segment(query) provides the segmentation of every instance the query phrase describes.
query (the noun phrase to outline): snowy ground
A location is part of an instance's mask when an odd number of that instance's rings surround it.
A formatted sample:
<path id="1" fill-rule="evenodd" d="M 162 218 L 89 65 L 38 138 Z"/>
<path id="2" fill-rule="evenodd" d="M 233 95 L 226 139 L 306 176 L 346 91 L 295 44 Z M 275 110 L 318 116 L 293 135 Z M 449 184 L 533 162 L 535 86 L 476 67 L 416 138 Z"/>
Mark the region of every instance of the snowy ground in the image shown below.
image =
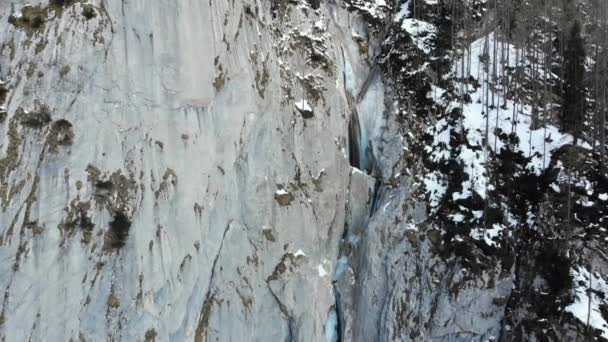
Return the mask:
<path id="1" fill-rule="evenodd" d="M 410 15 L 410 11 L 408 10 L 409 2 L 405 2 L 401 6 L 400 10 L 393 21 L 397 22 L 401 22 L 401 28 L 407 32 L 411 37 L 415 45 L 422 51 L 427 54 L 431 52 L 433 41 L 436 37 L 437 31 L 436 27 L 432 24 L 424 21 L 413 18 L 408 18 Z M 427 4 L 431 4 L 431 1 L 427 0 Z"/>
<path id="2" fill-rule="evenodd" d="M 604 294 L 608 293 L 608 285 L 604 279 L 599 274 L 591 273 L 586 268 L 580 268 L 573 271 L 573 278 L 575 286 L 575 302 L 566 308 L 567 311 L 572 313 L 576 318 L 585 323 L 589 322 L 589 325 L 596 329 L 602 330 L 602 336 L 608 339 L 608 323 L 600 311 L 600 306 L 604 300 L 597 294 Z"/>
<path id="3" fill-rule="evenodd" d="M 501 74 L 501 57 L 514 69 L 516 65 L 516 52 L 514 46 L 508 45 L 507 52 L 503 58 L 499 49 L 501 42 L 496 39 L 494 33 L 473 42 L 470 47 L 471 65 L 465 68 L 479 85 L 476 89 L 471 82 L 463 83 L 455 82 L 455 89 L 466 89 L 471 101 L 462 105 L 457 101 L 446 103 L 441 96 L 446 90 L 435 87 L 429 96 L 439 103 L 446 105 L 447 113 L 462 106 L 464 135 L 469 144 L 462 144 L 458 159 L 463 162 L 468 179 L 463 182 L 463 191 L 450 194 L 453 200 L 466 199 L 476 193 L 483 198 L 493 187 L 488 181 L 486 168 L 493 152 L 499 153 L 507 145 L 498 135 L 515 133 L 519 140 L 513 147 L 515 154 L 519 152 L 530 159 L 526 169 L 539 176 L 549 164 L 553 152 L 563 145 L 573 143 L 572 135 L 562 133 L 552 124 L 532 130 L 532 108 L 527 104 L 517 103 L 508 98 L 505 101 L 501 78 L 510 76 Z M 434 162 L 446 161 L 450 156 L 449 143 L 451 130 L 460 131 L 460 122 L 454 128 L 445 118 L 438 121 L 428 132 L 434 137 L 433 145 L 426 147 Z M 447 184 L 445 176 L 437 171 L 426 175 L 425 184 L 433 205 L 437 205 L 445 193 Z M 492 75 L 493 53 L 494 43 L 498 51 L 496 60 L 497 66 L 497 77 L 495 81 Z M 453 73 L 459 80 L 463 80 L 460 59 L 454 63 Z M 478 239 L 488 239 L 477 231 L 472 232 L 472 237 Z M 490 229 L 495 236 L 499 227 L 480 227 L 481 231 Z M 529 63 L 520 53 L 520 65 L 525 65 Z M 453 214 L 452 221 L 461 222 L 463 218 Z M 485 101 L 489 102 L 489 113 L 486 113 Z M 482 62 L 484 53 L 488 62 Z M 486 133 L 488 142 L 485 142 Z"/>

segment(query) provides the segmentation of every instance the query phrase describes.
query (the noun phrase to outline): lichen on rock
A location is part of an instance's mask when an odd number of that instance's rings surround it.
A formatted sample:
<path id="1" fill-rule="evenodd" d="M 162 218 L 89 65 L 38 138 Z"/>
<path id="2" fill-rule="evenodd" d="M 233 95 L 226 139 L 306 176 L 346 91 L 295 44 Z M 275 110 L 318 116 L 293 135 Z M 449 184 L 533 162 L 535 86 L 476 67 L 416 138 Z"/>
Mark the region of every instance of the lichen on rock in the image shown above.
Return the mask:
<path id="1" fill-rule="evenodd" d="M 24 5 L 17 14 L 11 14 L 8 19 L 9 23 L 17 28 L 25 31 L 29 35 L 39 32 L 44 30 L 47 18 L 48 13 L 47 8 L 40 5 L 35 6 L 29 5 Z"/>
<path id="2" fill-rule="evenodd" d="M 25 127 L 33 129 L 40 129 L 49 124 L 51 121 L 50 109 L 44 104 L 36 102 L 33 111 L 27 111 L 22 108 L 18 108 L 15 113 L 15 117 L 19 119 L 20 124 Z"/>
<path id="3" fill-rule="evenodd" d="M 130 219 L 122 212 L 116 212 L 113 217 L 112 221 L 109 222 L 109 230 L 105 233 L 104 242 L 104 250 L 112 250 L 119 249 L 125 246 L 129 233 L 132 224 Z"/>
<path id="4" fill-rule="evenodd" d="M 72 124 L 68 120 L 62 119 L 54 121 L 49 132 L 47 136 L 47 142 L 50 152 L 57 153 L 60 147 L 65 146 L 69 146 L 73 144 L 74 137 L 74 133 Z"/>

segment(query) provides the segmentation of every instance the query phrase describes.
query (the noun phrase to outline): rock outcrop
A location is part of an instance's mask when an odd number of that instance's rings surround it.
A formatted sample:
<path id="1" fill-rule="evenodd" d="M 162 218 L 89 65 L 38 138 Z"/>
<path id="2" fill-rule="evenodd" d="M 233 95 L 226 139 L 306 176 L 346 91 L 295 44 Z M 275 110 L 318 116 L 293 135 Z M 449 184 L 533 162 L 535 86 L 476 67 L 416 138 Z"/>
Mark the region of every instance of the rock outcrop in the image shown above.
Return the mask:
<path id="1" fill-rule="evenodd" d="M 351 110 L 346 93 L 357 93 L 370 73 L 371 57 L 378 41 L 360 15 L 351 14 L 342 4 L 241 1 L 51 1 L 0 2 L 0 70 L 2 107 L 6 112 L 0 137 L 3 141 L 1 170 L 2 212 L 0 216 L 2 266 L 0 285 L 5 294 L 2 304 L 1 336 L 7 341 L 34 340 L 289 340 L 312 341 L 325 339 L 326 322 L 336 303 L 332 281 L 346 219 L 350 167 L 348 159 L 348 127 Z M 361 53 L 357 36 L 370 41 L 369 53 Z M 280 188 L 289 194 L 288 204 L 274 196 Z"/>

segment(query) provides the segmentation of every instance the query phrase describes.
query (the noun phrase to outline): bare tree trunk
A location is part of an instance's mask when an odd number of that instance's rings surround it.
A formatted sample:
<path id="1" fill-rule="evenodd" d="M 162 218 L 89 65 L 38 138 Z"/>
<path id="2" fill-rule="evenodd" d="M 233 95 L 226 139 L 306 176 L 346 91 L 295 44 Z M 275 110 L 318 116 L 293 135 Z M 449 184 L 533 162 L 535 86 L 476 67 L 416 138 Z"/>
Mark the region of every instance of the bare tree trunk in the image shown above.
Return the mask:
<path id="1" fill-rule="evenodd" d="M 551 50 L 552 52 L 551 44 L 551 40 L 550 25 L 548 21 L 545 26 L 545 32 L 548 36 L 545 41 L 544 54 L 544 63 L 543 108 L 543 118 L 542 122 L 543 128 L 543 171 L 546 166 L 546 151 L 547 129 L 547 117 L 549 114 L 550 109 L 547 108 L 548 104 L 550 108 L 551 100 L 549 90 L 549 76 L 551 72 Z M 545 13 L 550 21 L 551 19 L 551 8 L 548 4 L 548 2 L 545 2 Z"/>
<path id="2" fill-rule="evenodd" d="M 512 128 L 511 133 L 514 133 L 518 118 L 517 117 L 518 110 L 517 110 L 519 94 L 519 69 L 520 51 L 519 47 L 516 47 L 515 73 L 513 82 L 514 84 L 514 95 L 513 107 L 512 124 Z"/>
<path id="3" fill-rule="evenodd" d="M 587 290 L 588 302 L 588 310 L 586 323 L 588 332 L 589 339 L 592 335 L 591 331 L 592 332 L 590 325 L 589 326 L 590 320 L 591 309 L 592 293 L 592 286 L 593 276 L 591 272 L 589 272 L 589 285 Z"/>
<path id="4" fill-rule="evenodd" d="M 533 91 L 534 93 L 532 97 L 531 112 L 529 131 L 529 142 L 528 147 L 529 145 L 528 157 L 532 156 L 532 132 L 535 128 L 535 124 L 537 113 L 537 107 L 535 101 L 537 91 L 536 90 L 535 72 L 536 63 L 535 62 L 535 54 L 534 43 L 530 44 L 527 40 L 526 47 L 530 49 L 528 56 L 532 55 L 532 79 L 534 83 Z"/>
<path id="5" fill-rule="evenodd" d="M 594 48 L 594 58 L 595 64 L 594 66 L 595 72 L 593 72 L 593 89 L 594 93 L 593 102 L 593 114 L 592 137 L 591 141 L 592 149 L 592 153 L 596 153 L 596 144 L 598 144 L 599 136 L 599 127 L 600 105 L 601 105 L 599 96 L 600 92 L 600 79 L 599 74 L 601 71 L 601 64 L 599 52 L 599 45 L 601 38 L 600 34 L 595 33 L 595 35 L 591 37 L 591 43 L 595 45 Z M 598 11 L 594 11 L 594 23 L 599 29 L 600 25 Z"/>
<path id="6" fill-rule="evenodd" d="M 601 78 L 601 111 L 599 127 L 600 141 L 599 145 L 600 153 L 600 163 L 602 168 L 602 172 L 606 170 L 605 156 L 606 150 L 606 86 L 606 50 L 605 52 L 606 46 L 603 44 L 602 48 L 603 50 L 600 67 L 602 71 Z M 606 3 L 602 8 L 602 28 L 601 32 L 606 34 Z M 606 42 L 603 39 L 602 42 Z"/>
<path id="7" fill-rule="evenodd" d="M 486 36 L 484 44 L 484 50 L 483 54 L 484 58 L 484 80 L 483 84 L 485 87 L 485 100 L 483 101 L 485 106 L 486 123 L 485 132 L 485 147 L 487 151 L 489 144 L 489 89 L 490 85 L 489 74 L 489 36 Z"/>
<path id="8" fill-rule="evenodd" d="M 498 34 L 497 33 L 498 29 L 496 25 L 497 25 L 498 21 L 496 19 L 494 30 L 492 44 L 493 53 L 492 54 L 492 79 L 491 83 L 492 89 L 492 108 L 496 107 L 496 123 L 494 129 L 495 131 L 498 126 L 499 113 L 498 110 L 499 104 L 495 102 L 495 98 L 497 79 L 497 38 Z M 494 0 L 494 12 L 498 17 L 498 0 Z M 496 153 L 497 140 L 497 136 L 498 135 L 494 134 L 494 150 Z M 489 111 L 488 114 L 489 117 Z"/>
<path id="9" fill-rule="evenodd" d="M 460 94 L 459 98 L 460 106 L 460 127 L 461 141 L 464 137 L 464 124 L 463 120 L 464 114 L 464 103 L 465 93 L 464 82 L 460 81 Z M 465 66 L 464 65 L 464 50 L 462 50 L 461 69 L 461 80 L 464 79 Z"/>
<path id="10" fill-rule="evenodd" d="M 496 115 L 495 126 L 494 130 L 498 129 L 499 123 L 499 118 L 500 114 L 499 110 L 500 104 L 500 96 L 497 90 L 495 85 L 498 83 L 497 78 L 497 35 L 495 32 L 494 36 L 493 47 L 493 57 L 492 61 L 493 67 L 493 84 L 492 101 L 493 106 L 495 106 L 495 111 Z M 497 135 L 495 132 L 494 137 L 494 150 L 496 153 L 497 147 Z M 497 102 L 494 102 L 494 98 L 495 92 L 498 97 Z"/>

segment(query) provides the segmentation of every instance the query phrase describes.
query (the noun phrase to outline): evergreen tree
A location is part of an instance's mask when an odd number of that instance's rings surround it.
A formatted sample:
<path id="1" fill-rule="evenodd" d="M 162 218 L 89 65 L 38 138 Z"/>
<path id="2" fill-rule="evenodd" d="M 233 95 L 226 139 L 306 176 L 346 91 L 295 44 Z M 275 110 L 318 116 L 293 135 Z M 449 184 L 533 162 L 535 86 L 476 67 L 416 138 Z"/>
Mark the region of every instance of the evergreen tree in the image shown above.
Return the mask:
<path id="1" fill-rule="evenodd" d="M 581 26 L 578 20 L 574 22 L 567 40 L 563 60 L 564 76 L 561 118 L 561 126 L 562 130 L 572 133 L 576 142 L 579 137 L 582 128 L 585 106 L 585 88 L 584 84 L 585 62 L 585 52 L 584 43 L 581 34 Z"/>

